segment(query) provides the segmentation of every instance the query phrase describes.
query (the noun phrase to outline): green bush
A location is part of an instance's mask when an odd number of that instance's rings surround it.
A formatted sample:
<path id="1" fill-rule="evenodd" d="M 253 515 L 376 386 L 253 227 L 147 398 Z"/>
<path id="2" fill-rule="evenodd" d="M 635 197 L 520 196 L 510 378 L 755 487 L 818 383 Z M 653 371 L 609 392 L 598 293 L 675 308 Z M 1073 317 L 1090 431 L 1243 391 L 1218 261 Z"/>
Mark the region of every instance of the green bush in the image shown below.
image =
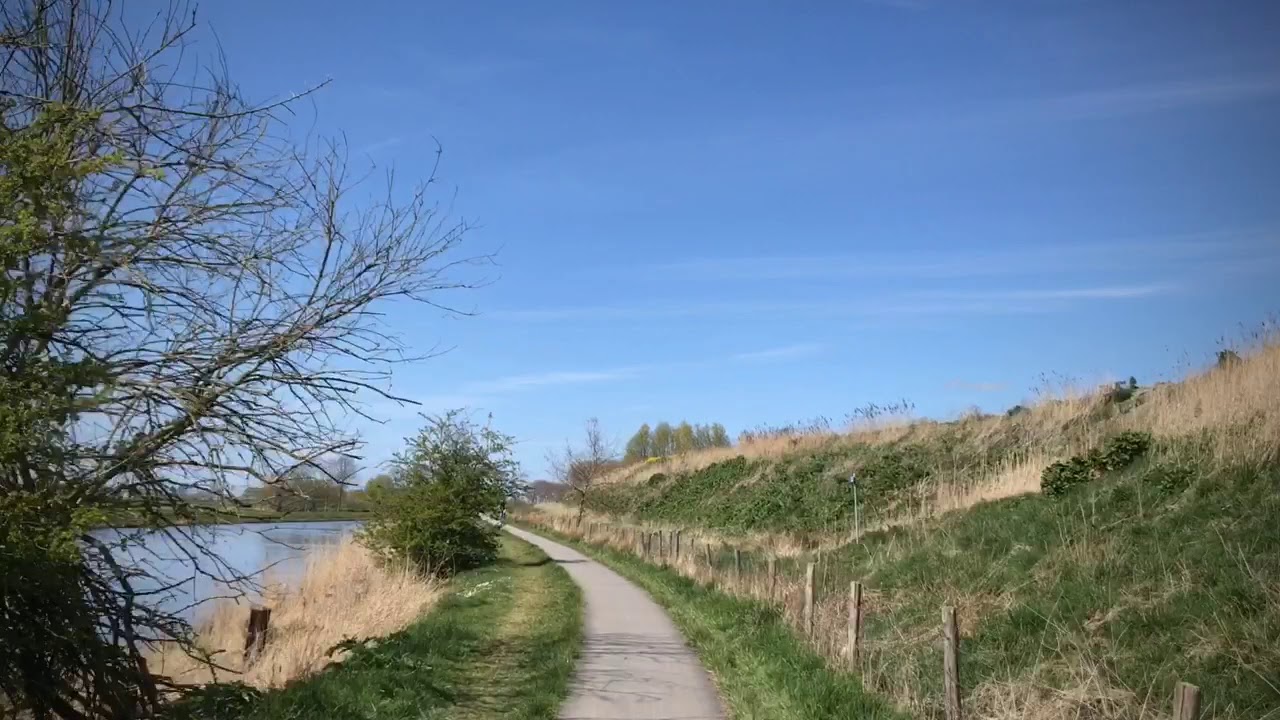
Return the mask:
<path id="1" fill-rule="evenodd" d="M 159 717 L 165 720 L 240 720 L 250 715 L 262 700 L 263 692 L 238 681 L 225 683 L 215 683 L 195 689 L 179 701 L 167 707 Z"/>
<path id="2" fill-rule="evenodd" d="M 1126 431 L 1113 436 L 1106 441 L 1100 451 L 1093 454 L 1092 458 L 1095 468 L 1100 472 L 1111 472 L 1123 469 L 1145 454 L 1152 444 L 1152 437 L 1149 433 L 1137 431 Z"/>
<path id="3" fill-rule="evenodd" d="M 1191 466 L 1178 463 L 1163 463 L 1150 467 L 1143 477 L 1144 482 L 1155 486 L 1162 494 L 1173 495 L 1181 492 L 1190 485 L 1194 478 L 1196 470 Z"/>
<path id="4" fill-rule="evenodd" d="M 1057 497 L 1064 495 L 1074 487 L 1087 483 L 1094 478 L 1095 472 L 1092 464 L 1086 457 L 1076 456 L 1066 461 L 1056 462 L 1046 467 L 1041 476 L 1041 490 L 1046 496 Z"/>
<path id="5" fill-rule="evenodd" d="M 1146 453 L 1153 441 L 1150 433 L 1135 431 L 1125 431 L 1107 439 L 1101 448 L 1095 448 L 1085 455 L 1073 457 L 1066 461 L 1050 464 L 1041 474 L 1041 488 L 1044 495 L 1052 497 L 1062 496 L 1074 487 L 1088 482 L 1107 473 L 1115 472 L 1124 469 Z"/>
<path id="6" fill-rule="evenodd" d="M 507 499 L 518 494 L 517 465 L 511 457 L 512 438 L 471 423 L 456 411 L 432 420 L 394 461 L 397 471 L 394 487 L 377 495 L 373 519 L 367 524 L 362 537 L 372 547 L 409 561 L 421 570 L 446 575 L 492 562 L 497 556 L 497 528 L 485 518 L 500 513 Z"/>

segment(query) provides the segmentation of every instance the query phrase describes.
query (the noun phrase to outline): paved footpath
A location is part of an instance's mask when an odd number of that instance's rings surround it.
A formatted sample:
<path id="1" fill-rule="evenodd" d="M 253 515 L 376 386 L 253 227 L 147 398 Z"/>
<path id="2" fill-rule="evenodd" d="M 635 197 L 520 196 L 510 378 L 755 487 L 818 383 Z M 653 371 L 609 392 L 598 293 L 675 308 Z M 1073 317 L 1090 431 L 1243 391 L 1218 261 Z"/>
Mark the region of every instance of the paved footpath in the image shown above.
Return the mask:
<path id="1" fill-rule="evenodd" d="M 663 610 L 641 589 L 603 565 L 574 550 L 531 533 L 507 526 L 506 531 L 541 548 L 554 561 L 561 564 L 583 591 L 585 606 L 584 643 L 570 691 L 560 713 L 561 720 L 634 719 L 657 720 L 720 720 L 726 716 L 708 674 Z"/>

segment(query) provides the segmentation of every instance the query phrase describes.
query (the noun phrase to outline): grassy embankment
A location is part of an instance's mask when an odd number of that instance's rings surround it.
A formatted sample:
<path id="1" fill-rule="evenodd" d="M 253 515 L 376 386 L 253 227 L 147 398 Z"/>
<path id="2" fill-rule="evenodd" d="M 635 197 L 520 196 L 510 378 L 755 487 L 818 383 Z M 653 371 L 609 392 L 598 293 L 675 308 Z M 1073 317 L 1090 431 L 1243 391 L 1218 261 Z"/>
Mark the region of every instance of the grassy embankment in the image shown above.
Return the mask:
<path id="1" fill-rule="evenodd" d="M 867 620 L 860 672 L 868 686 L 918 717 L 940 716 L 939 606 L 954 603 L 961 615 L 965 701 L 969 718 L 1156 718 L 1168 716 L 1173 684 L 1180 679 L 1203 687 L 1205 718 L 1280 718 L 1280 347 L 1271 340 L 1240 362 L 1125 398 L 1082 395 L 1046 399 L 1013 416 L 973 417 L 951 423 L 909 422 L 836 434 L 779 437 L 746 446 L 626 469 L 596 495 L 594 520 L 615 523 L 600 533 L 621 550 L 636 548 L 622 524 L 683 529 L 686 546 L 679 570 L 734 592 L 774 602 L 791 625 L 800 628 L 803 566 L 817 562 L 819 599 L 814 647 L 834 665 L 843 664 L 847 586 L 854 579 L 865 582 Z M 1040 494 L 1040 473 L 1054 461 L 1094 455 L 1126 431 L 1150 435 L 1151 447 L 1134 462 L 1103 471 L 1059 498 Z M 854 538 L 852 493 L 844 479 L 854 470 L 860 478 L 865 532 Z M 772 597 L 763 573 L 768 556 L 774 557 L 780 574 Z M 540 520 L 572 533 L 568 520 L 548 514 Z M 734 574 L 730 546 L 740 548 L 744 573 Z M 713 548 L 708 568 L 701 546 Z"/>
<path id="2" fill-rule="evenodd" d="M 222 687 L 191 708 L 191 717 L 252 718 L 256 720 L 307 718 L 554 718 L 568 685 L 581 640 L 581 594 L 565 572 L 534 547 L 504 535 L 498 563 L 456 576 L 431 610 L 399 632 L 348 649 L 341 663 L 260 694 L 247 694 Z M 258 660 L 248 680 L 265 680 L 273 687 L 270 654 Z M 352 614 L 348 608 L 319 607 L 311 620 L 325 622 L 322 616 Z M 391 613 L 401 611 L 385 601 L 378 609 Z M 380 634 L 376 632 L 352 634 L 365 638 Z M 314 646 L 338 643 L 340 636 Z"/>
<path id="3" fill-rule="evenodd" d="M 675 571 L 650 564 L 629 553 L 580 541 L 572 536 L 540 526 L 537 532 L 575 547 L 604 562 L 645 589 L 657 601 L 661 603 L 713 676 L 718 690 L 733 718 L 744 720 L 816 720 L 855 717 L 866 720 L 904 719 L 908 716 L 893 709 L 889 703 L 866 694 L 857 678 L 829 669 L 821 656 L 796 637 L 778 611 L 755 599 L 737 597 L 691 580 Z"/>

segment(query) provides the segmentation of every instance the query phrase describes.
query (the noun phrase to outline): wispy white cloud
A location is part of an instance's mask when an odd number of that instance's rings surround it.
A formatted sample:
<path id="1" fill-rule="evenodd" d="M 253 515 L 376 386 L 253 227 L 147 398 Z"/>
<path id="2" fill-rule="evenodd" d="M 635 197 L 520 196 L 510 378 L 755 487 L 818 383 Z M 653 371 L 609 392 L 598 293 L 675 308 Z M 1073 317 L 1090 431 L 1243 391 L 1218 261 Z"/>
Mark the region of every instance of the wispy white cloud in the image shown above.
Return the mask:
<path id="1" fill-rule="evenodd" d="M 1280 96 L 1280 78 L 1273 73 L 1182 79 L 1151 83 L 1133 83 L 1018 97 L 980 99 L 951 106 L 931 107 L 926 111 L 893 112 L 862 118 L 858 126 L 861 135 L 882 131 L 893 133 L 944 130 L 988 130 L 992 128 L 1114 118 L 1232 104 Z M 816 128 L 804 136 L 811 142 L 819 141 L 827 143 L 848 135 L 850 129 L 847 123 L 837 127 Z"/>
<path id="2" fill-rule="evenodd" d="M 800 359 L 819 353 L 825 347 L 817 343 L 799 343 L 790 345 L 732 354 L 726 357 L 625 366 L 595 370 L 552 371 L 508 376 L 465 383 L 460 386 L 457 393 L 432 397 L 422 401 L 424 406 L 438 407 L 445 398 L 451 401 L 442 407 L 469 407 L 485 403 L 510 394 L 547 388 L 608 383 L 649 374 L 678 370 L 716 367 L 726 362 L 757 361 L 779 362 Z"/>
<path id="3" fill-rule="evenodd" d="M 858 0 L 862 3 L 868 5 L 875 5 L 906 10 L 919 10 L 932 6 L 931 0 Z"/>
<path id="4" fill-rule="evenodd" d="M 801 343 L 755 351 L 738 353 L 731 356 L 731 360 L 752 362 L 761 361 L 775 361 L 799 359 L 812 356 L 821 352 L 826 347 L 818 343 Z"/>
<path id="5" fill-rule="evenodd" d="M 398 145 L 404 140 L 400 137 L 394 136 L 375 141 L 357 148 L 356 153 L 360 155 L 370 155 Z"/>
<path id="6" fill-rule="evenodd" d="M 1198 267 L 1212 259 L 1251 257 L 1263 252 L 1272 252 L 1280 235 L 1280 228 L 1262 228 L 1173 235 L 1162 237 L 1122 239 L 1104 243 L 1058 243 L 1035 246 L 1023 245 L 952 252 L 868 253 L 848 254 L 699 258 L 651 266 L 650 271 L 658 275 L 682 274 L 704 279 L 765 281 L 881 278 L 896 279 L 948 279 L 1020 275 L 1059 275 L 1070 272 L 1114 270 L 1120 257 L 1141 257 L 1146 268 Z"/>
<path id="7" fill-rule="evenodd" d="M 1273 95 L 1280 93 L 1280 76 L 1270 74 L 1250 77 L 1228 76 L 1146 84 L 1135 84 L 1091 91 L 1063 94 L 1030 100 L 1010 108 L 1016 117 L 1022 111 L 1047 113 L 1055 118 L 1075 118 L 1116 116 L 1159 111 L 1200 105 L 1219 104 Z"/>
<path id="8" fill-rule="evenodd" d="M 1177 285 L 1170 283 L 1150 283 L 1152 284 L 1113 286 L 983 291 L 947 291 L 918 293 L 918 297 L 943 300 L 991 301 L 1033 301 L 1128 299 L 1145 297 L 1172 292 L 1177 289 Z"/>
<path id="9" fill-rule="evenodd" d="M 624 367 L 597 371 L 556 371 L 503 377 L 491 380 L 469 383 L 463 386 L 463 392 L 472 394 L 492 395 L 537 388 L 606 382 L 634 376 L 639 371 L 639 367 Z"/>
<path id="10" fill-rule="evenodd" d="M 1059 310 L 1071 302 L 1137 299 L 1174 291 L 1178 286 L 1169 282 L 1137 285 L 1071 287 L 990 291 L 926 291 L 897 294 L 850 303 L 843 297 L 826 301 L 788 302 L 763 302 L 755 301 L 700 303 L 666 306 L 576 306 L 490 312 L 487 317 L 505 321 L 540 322 L 665 319 L 683 317 L 767 316 L 860 317 L 991 315 L 1046 312 Z"/>
<path id="11" fill-rule="evenodd" d="M 956 379 L 949 381 L 946 385 L 946 389 L 957 391 L 966 391 L 982 393 L 993 393 L 1003 391 L 1008 388 L 1007 383 L 997 382 L 973 382 Z"/>

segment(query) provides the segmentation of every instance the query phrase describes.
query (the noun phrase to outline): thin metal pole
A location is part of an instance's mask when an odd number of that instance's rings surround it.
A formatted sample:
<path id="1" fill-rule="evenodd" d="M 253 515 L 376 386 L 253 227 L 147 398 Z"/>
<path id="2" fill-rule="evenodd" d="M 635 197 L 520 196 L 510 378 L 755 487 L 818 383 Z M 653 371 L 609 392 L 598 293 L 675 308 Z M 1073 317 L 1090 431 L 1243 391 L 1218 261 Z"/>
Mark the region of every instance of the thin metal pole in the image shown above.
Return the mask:
<path id="1" fill-rule="evenodd" d="M 855 512 L 855 537 L 860 538 L 860 507 L 857 486 L 855 483 L 854 488 Z"/>

